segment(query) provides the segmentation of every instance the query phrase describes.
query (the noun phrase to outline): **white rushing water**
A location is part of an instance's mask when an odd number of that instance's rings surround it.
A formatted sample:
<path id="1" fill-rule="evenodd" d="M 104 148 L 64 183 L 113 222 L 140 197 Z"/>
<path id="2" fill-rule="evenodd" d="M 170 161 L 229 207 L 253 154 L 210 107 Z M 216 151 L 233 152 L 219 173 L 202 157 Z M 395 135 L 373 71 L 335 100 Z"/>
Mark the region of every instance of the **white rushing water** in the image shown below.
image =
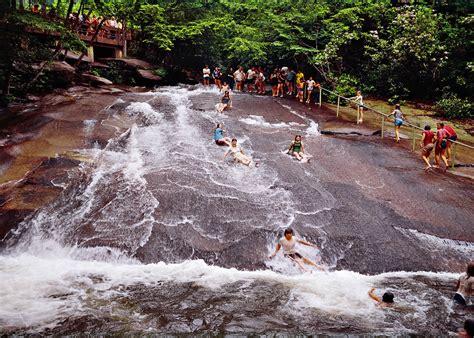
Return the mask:
<path id="1" fill-rule="evenodd" d="M 374 276 L 365 276 L 351 271 L 321 272 L 291 276 L 270 271 L 241 271 L 234 269 L 228 269 L 208 265 L 201 260 L 188 261 L 178 264 L 141 264 L 133 260 L 111 254 L 101 260 L 82 260 L 89 257 L 87 250 L 75 248 L 65 248 L 52 242 L 46 242 L 41 250 L 3 257 L 0 263 L 0 324 L 5 327 L 20 327 L 30 328 L 32 332 L 54 326 L 62 319 L 100 309 L 99 299 L 105 301 L 113 299 L 117 294 L 126 293 L 123 288 L 137 283 L 150 287 L 156 286 L 158 282 L 172 282 L 177 284 L 192 282 L 217 293 L 225 286 L 237 281 L 272 282 L 280 284 L 289 290 L 293 296 L 286 306 L 296 312 L 311 308 L 317 309 L 327 316 L 346 316 L 362 321 L 376 324 L 384 315 L 383 311 L 368 299 L 367 293 L 370 288 L 386 278 L 401 278 L 408 279 L 414 276 L 427 276 L 432 278 L 448 280 L 455 278 L 454 274 L 416 273 L 397 272 Z M 410 298 L 403 300 L 396 299 L 404 306 L 409 306 L 422 313 L 424 304 L 420 301 L 416 304 L 409 304 Z"/>
<path id="2" fill-rule="evenodd" d="M 231 285 L 236 282 L 274 284 L 287 290 L 288 300 L 280 308 L 300 318 L 314 310 L 329 318 L 342 316 L 363 324 L 364 328 L 378 328 L 388 314 L 368 298 L 367 291 L 374 286 L 380 286 L 388 278 L 410 279 L 414 276 L 423 276 L 443 281 L 452 280 L 456 276 L 446 273 L 393 273 L 371 276 L 345 271 L 303 273 L 280 255 L 265 262 L 272 270 L 250 271 L 219 267 L 194 258 L 194 250 L 202 252 L 229 247 L 234 243 L 244 243 L 249 233 L 263 229 L 276 232 L 297 222 L 319 234 L 322 248 L 327 240 L 321 226 L 313 223 L 310 218 L 332 209 L 337 201 L 314 180 L 300 188 L 301 198 L 281 185 L 279 174 L 270 161 L 292 160 L 276 150 L 274 159 L 268 159 L 257 169 L 234 165 L 222 160 L 224 149 L 214 146 L 212 139 L 212 130 L 216 123 L 225 120 L 227 127 L 251 156 L 258 158 L 266 155 L 247 133 L 247 128 L 269 128 L 293 134 L 297 132 L 308 137 L 319 137 L 318 124 L 304 117 L 305 123 L 269 123 L 261 116 L 251 115 L 240 119 L 210 111 L 196 111 L 191 108 L 190 99 L 210 91 L 202 88 L 190 91 L 186 88 L 172 87 L 138 95 L 139 100 L 132 102 L 120 101 L 112 119 L 124 114 L 138 123 L 119 135 L 102 150 L 94 149 L 84 152 L 92 157 L 92 162 L 83 164 L 77 173 L 71 173 L 71 183 L 60 201 L 45 207 L 18 227 L 15 244 L 0 258 L 0 326 L 13 332 L 40 332 L 58 325 L 67 318 L 104 312 L 126 311 L 114 302 L 117 297 L 132 297 L 126 287 L 140 285 L 150 288 L 159 288 L 161 282 L 178 284 L 192 283 L 216 294 L 231 293 L 236 299 L 245 295 L 232 293 Z M 174 254 L 172 248 L 160 244 L 153 248 L 165 262 L 146 264 L 139 261 L 138 254 L 149 242 L 155 228 L 172 232 L 183 229 L 184 236 L 166 240 L 173 245 L 192 242 L 192 251 Z M 424 314 L 428 306 L 424 298 L 413 299 L 412 295 L 399 292 L 401 305 L 411 308 L 414 317 Z M 238 201 L 252 210 L 242 214 L 230 207 L 225 210 L 208 201 Z M 301 252 L 322 265 L 333 267 L 339 258 L 324 261 L 317 250 L 302 248 Z M 298 199 L 318 194 L 318 203 L 300 203 Z M 271 252 L 275 238 L 271 236 L 263 250 Z M 140 321 L 146 316 L 138 311 L 128 314 Z M 96 121 L 84 121 L 84 128 L 92 128 Z M 210 216 L 220 211 L 220 223 Z M 409 328 L 401 327 L 398 332 L 412 332 Z"/>

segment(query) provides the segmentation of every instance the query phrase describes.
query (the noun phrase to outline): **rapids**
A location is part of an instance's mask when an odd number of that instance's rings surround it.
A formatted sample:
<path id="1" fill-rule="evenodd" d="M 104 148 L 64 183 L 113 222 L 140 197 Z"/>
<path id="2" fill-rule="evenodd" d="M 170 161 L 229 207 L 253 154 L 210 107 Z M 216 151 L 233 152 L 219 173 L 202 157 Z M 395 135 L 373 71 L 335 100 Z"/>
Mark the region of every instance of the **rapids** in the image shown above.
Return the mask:
<path id="1" fill-rule="evenodd" d="M 117 134 L 102 150 L 98 145 L 80 150 L 83 156 L 90 159 L 71 171 L 60 198 L 39 210 L 10 233 L 0 257 L 0 332 L 9 334 L 40 333 L 45 334 L 98 333 L 257 333 L 280 332 L 303 333 L 442 334 L 456 331 L 467 313 L 452 306 L 453 285 L 458 275 L 452 272 L 474 256 L 473 231 L 452 238 L 444 234 L 436 220 L 416 220 L 417 214 L 390 200 L 379 201 L 398 174 L 387 173 L 385 167 L 391 167 L 391 157 L 379 166 L 367 164 L 350 155 L 361 145 L 320 136 L 317 124 L 305 111 L 271 99 L 235 94 L 234 109 L 218 114 L 213 107 L 219 99 L 218 91 L 199 87 L 175 86 L 139 94 L 124 94 L 107 109 L 108 118 L 102 121 L 84 120 L 85 131 L 93 130 L 98 124 L 129 125 L 126 131 L 117 127 Z M 328 268 L 326 272 L 303 273 L 280 255 L 272 260 L 268 259 L 277 239 L 288 225 L 296 229 L 297 235 L 318 245 L 320 250 L 303 247 L 300 252 Z M 229 136 L 236 137 L 246 152 L 261 163 L 257 169 L 222 160 L 225 149 L 214 144 L 211 134 L 217 122 L 223 122 Z M 309 165 L 300 164 L 282 152 L 295 134 L 302 134 L 309 152 L 316 156 Z M 370 287 L 395 293 L 397 306 L 383 310 L 367 297 Z M 458 216 L 453 232 L 462 234 L 472 219 L 472 208 L 459 205 L 454 211 Z M 345 157 L 351 159 L 345 168 L 328 166 L 322 161 L 329 156 L 333 165 Z M 370 161 L 380 161 L 379 149 L 369 143 Z M 470 199 L 474 194 L 470 186 L 460 192 Z M 355 178 L 337 170 L 348 170 Z"/>

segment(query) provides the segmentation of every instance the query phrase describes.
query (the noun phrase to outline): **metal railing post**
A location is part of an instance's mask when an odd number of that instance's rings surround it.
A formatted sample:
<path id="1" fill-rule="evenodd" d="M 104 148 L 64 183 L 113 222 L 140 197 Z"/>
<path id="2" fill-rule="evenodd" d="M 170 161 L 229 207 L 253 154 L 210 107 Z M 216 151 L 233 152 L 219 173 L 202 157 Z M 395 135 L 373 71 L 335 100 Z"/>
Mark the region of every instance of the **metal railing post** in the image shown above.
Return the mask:
<path id="1" fill-rule="evenodd" d="M 451 167 L 453 170 L 455 166 L 455 162 L 456 154 L 457 144 L 455 143 L 453 144 L 452 145 L 453 149 L 452 150 L 452 155 L 451 162 L 452 160 Z"/>
<path id="2" fill-rule="evenodd" d="M 382 115 L 381 118 L 381 136 L 382 140 L 384 138 L 384 134 L 385 116 Z"/>
<path id="3" fill-rule="evenodd" d="M 337 106 L 337 116 L 339 116 L 340 110 L 340 100 L 342 99 L 350 103 L 356 103 L 353 99 L 343 96 L 336 92 L 327 89 L 320 86 L 319 89 L 320 96 L 319 105 L 322 106 L 322 91 L 324 91 L 331 95 L 336 95 L 338 99 Z M 469 144 L 464 143 L 459 141 L 454 141 L 451 143 L 455 145 L 453 145 L 452 162 L 450 166 L 454 168 L 455 162 L 454 164 L 455 160 L 457 145 L 461 146 L 465 149 L 474 150 L 474 146 Z M 414 125 L 406 121 L 405 126 L 413 129 L 412 142 L 412 148 L 415 152 L 416 144 L 416 131 L 418 130 L 422 131 L 423 129 L 418 125 Z M 385 125 L 384 118 L 388 117 L 382 112 L 373 108 L 367 107 L 367 109 L 372 111 L 382 116 L 382 124 L 381 122 L 382 127 L 381 136 L 384 137 L 384 129 Z M 358 108 L 357 115 L 357 124 L 360 117 L 359 113 L 360 113 Z"/>
<path id="4" fill-rule="evenodd" d="M 319 86 L 319 106 L 321 109 L 322 105 L 322 88 L 323 87 Z"/>

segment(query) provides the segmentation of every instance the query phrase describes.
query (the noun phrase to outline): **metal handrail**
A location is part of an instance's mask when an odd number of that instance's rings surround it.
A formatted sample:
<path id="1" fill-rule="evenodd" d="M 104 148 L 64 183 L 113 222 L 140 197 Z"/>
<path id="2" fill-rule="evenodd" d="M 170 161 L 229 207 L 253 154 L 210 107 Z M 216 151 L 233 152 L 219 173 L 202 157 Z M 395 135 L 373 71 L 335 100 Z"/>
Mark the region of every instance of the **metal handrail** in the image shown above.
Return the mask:
<path id="1" fill-rule="evenodd" d="M 339 98 L 341 98 L 347 101 L 359 104 L 358 103 L 350 98 L 345 97 L 337 93 L 327 89 L 320 86 L 320 95 L 319 100 L 320 100 L 319 104 L 321 107 L 322 101 L 322 95 L 321 91 L 325 91 L 338 97 L 338 103 L 339 103 Z M 370 110 L 386 118 L 390 115 L 389 114 L 385 114 L 373 108 L 369 107 L 365 105 L 362 105 L 362 107 L 368 110 Z M 450 141 L 452 140 L 448 141 L 470 149 L 474 150 L 474 146 L 469 145 L 459 141 Z M 408 121 L 404 121 L 404 125 L 410 126 L 412 128 L 420 130 L 424 129 L 420 127 L 410 123 Z M 338 108 L 339 108 L 339 104 L 338 104 Z M 382 134 L 383 136 L 383 131 Z M 454 160 L 453 163 L 454 165 Z"/>

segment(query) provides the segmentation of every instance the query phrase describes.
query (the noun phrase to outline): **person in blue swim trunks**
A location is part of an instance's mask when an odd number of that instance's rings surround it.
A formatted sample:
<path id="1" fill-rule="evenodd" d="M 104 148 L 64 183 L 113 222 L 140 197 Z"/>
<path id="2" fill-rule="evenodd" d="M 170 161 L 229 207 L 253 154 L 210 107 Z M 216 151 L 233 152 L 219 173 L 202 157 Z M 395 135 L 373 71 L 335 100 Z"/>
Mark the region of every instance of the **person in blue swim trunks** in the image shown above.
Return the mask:
<path id="1" fill-rule="evenodd" d="M 404 120 L 404 117 L 400 107 L 400 104 L 396 104 L 395 108 L 393 112 L 387 116 L 387 118 L 393 115 L 394 117 L 395 137 L 397 144 L 400 140 L 399 134 L 400 128 L 403 124 Z"/>
<path id="2" fill-rule="evenodd" d="M 231 144 L 231 140 L 229 137 L 225 137 L 224 135 L 225 131 L 223 128 L 223 125 L 220 123 L 218 123 L 214 131 L 214 140 L 217 145 L 226 145 L 230 146 Z"/>

